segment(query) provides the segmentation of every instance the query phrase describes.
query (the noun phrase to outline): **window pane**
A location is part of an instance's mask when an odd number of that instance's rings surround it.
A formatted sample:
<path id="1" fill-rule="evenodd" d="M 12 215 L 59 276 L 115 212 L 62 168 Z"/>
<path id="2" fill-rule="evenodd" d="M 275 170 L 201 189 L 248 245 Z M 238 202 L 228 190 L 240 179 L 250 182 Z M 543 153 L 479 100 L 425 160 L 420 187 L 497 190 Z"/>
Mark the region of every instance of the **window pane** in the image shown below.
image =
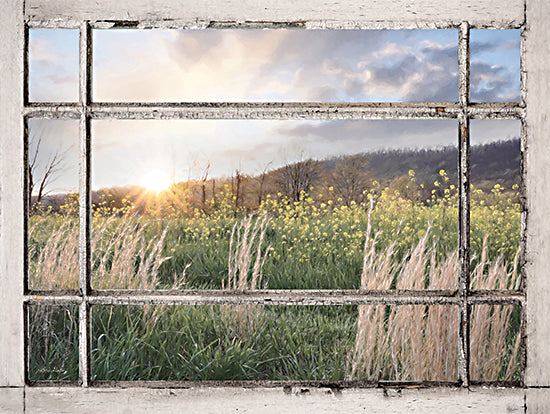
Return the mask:
<path id="1" fill-rule="evenodd" d="M 471 320 L 470 345 L 471 353 L 470 376 L 473 381 L 521 381 L 520 312 L 520 307 L 508 305 L 476 305 L 471 308 Z"/>
<path id="2" fill-rule="evenodd" d="M 79 76 L 79 32 L 75 30 L 55 29 L 30 29 L 29 34 L 29 102 L 64 102 L 69 101 L 76 102 L 79 98 L 78 88 Z"/>
<path id="3" fill-rule="evenodd" d="M 455 289 L 457 284 L 457 127 L 454 121 L 93 121 L 93 287 L 98 288 L 154 288 L 327 289 Z M 369 233 L 368 250 L 364 250 L 367 229 Z"/>
<path id="4" fill-rule="evenodd" d="M 118 307 L 102 306 L 93 308 L 92 376 L 96 380 L 343 380 L 347 361 L 352 350 L 355 332 L 356 309 L 352 307 L 284 307 L 244 305 L 240 306 L 182 306 Z"/>
<path id="5" fill-rule="evenodd" d="M 78 285 L 78 172 L 79 166 L 78 121 L 66 120 L 38 120 L 30 119 L 29 124 L 28 164 L 30 206 L 29 213 L 29 285 L 30 289 L 76 289 Z"/>
<path id="6" fill-rule="evenodd" d="M 451 306 L 423 306 L 417 305 L 395 306 L 363 306 L 359 306 L 356 342 L 351 367 L 351 378 L 363 380 L 420 381 L 456 381 L 458 377 L 458 308 Z"/>
<path id="7" fill-rule="evenodd" d="M 358 318 L 357 307 L 349 306 L 242 306 L 119 307 L 103 306 L 93 308 L 92 376 L 94 380 L 322 380 L 329 381 L 346 380 L 457 380 L 457 360 L 458 315 L 456 307 L 434 306 L 401 306 L 389 309 L 383 306 L 362 306 Z M 360 336 L 356 335 L 357 325 L 362 330 Z"/>
<path id="8" fill-rule="evenodd" d="M 471 122 L 471 243 L 472 272 L 471 285 L 473 289 L 518 289 L 520 281 L 519 272 L 520 260 L 521 217 L 520 199 L 521 179 L 520 171 L 521 165 L 521 151 L 520 140 L 521 122 L 517 120 L 477 120 Z"/>
<path id="9" fill-rule="evenodd" d="M 29 377 L 30 381 L 49 380 L 58 381 L 65 380 L 78 381 L 78 331 L 78 306 L 63 306 L 37 305 L 28 307 L 29 323 Z"/>
<path id="10" fill-rule="evenodd" d="M 458 91 L 457 30 L 237 30 L 117 30 L 94 30 L 94 97 L 100 101 L 287 101 L 361 102 L 366 101 L 457 101 Z"/>
<path id="11" fill-rule="evenodd" d="M 470 36 L 471 66 L 471 89 L 470 93 L 472 101 L 477 102 L 519 102 L 520 98 L 520 30 L 471 30 Z"/>

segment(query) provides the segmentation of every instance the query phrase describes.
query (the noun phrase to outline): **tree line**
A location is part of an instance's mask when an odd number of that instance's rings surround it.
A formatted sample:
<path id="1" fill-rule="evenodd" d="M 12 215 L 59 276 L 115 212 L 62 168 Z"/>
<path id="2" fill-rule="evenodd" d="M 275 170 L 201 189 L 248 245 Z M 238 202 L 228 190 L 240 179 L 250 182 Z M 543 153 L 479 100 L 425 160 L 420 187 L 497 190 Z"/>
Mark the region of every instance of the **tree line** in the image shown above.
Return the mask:
<path id="1" fill-rule="evenodd" d="M 273 163 L 268 163 L 257 174 L 246 174 L 237 168 L 230 177 L 210 177 L 211 164 L 207 162 L 197 179 L 175 182 L 164 192 L 157 196 L 173 209 L 212 210 L 223 204 L 237 210 L 255 210 L 268 198 L 275 199 L 285 198 L 291 201 L 298 201 L 306 195 L 313 197 L 318 202 L 334 201 L 344 205 L 363 202 L 367 192 L 377 188 L 386 188 L 416 202 L 424 200 L 434 193 L 444 191 L 438 183 L 443 169 L 447 182 L 457 184 L 457 147 L 444 147 L 435 149 L 411 149 L 389 150 L 334 157 L 322 160 L 317 160 L 303 156 L 296 161 L 277 168 L 270 168 Z M 519 138 L 475 146 L 471 147 L 471 182 L 479 188 L 488 191 L 497 183 L 507 190 L 520 183 L 520 161 Z M 63 170 L 63 154 L 52 156 L 42 177 L 36 175 L 36 153 L 29 159 L 29 198 L 31 211 L 48 208 L 56 212 L 70 201 L 67 194 L 48 194 L 47 188 Z M 142 212 L 147 209 L 153 194 L 147 195 L 147 190 L 137 185 L 102 189 L 92 193 L 92 204 L 98 208 L 108 202 L 110 208 L 122 209 L 131 204 L 136 211 Z"/>

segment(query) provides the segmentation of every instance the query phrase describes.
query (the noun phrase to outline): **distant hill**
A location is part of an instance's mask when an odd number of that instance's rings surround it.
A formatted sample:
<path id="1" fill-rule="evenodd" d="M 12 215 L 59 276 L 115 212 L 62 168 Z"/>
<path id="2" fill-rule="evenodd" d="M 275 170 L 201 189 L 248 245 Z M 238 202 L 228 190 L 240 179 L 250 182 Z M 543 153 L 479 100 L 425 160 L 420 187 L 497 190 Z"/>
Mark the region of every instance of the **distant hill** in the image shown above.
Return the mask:
<path id="1" fill-rule="evenodd" d="M 474 184 L 481 187 L 485 187 L 490 184 L 499 183 L 508 189 L 515 184 L 520 185 L 521 149 L 520 138 L 504 141 L 497 141 L 482 145 L 471 147 L 471 179 Z"/>
<path id="2" fill-rule="evenodd" d="M 439 170 L 444 169 L 451 180 L 456 181 L 457 177 L 458 151 L 456 147 L 445 147 L 439 149 L 401 150 L 381 151 L 363 154 L 371 172 L 378 181 L 386 183 L 397 177 L 407 174 L 410 169 L 415 170 L 418 183 L 431 184 L 439 175 Z M 519 184 L 520 178 L 520 168 L 521 156 L 519 139 L 496 141 L 481 145 L 472 146 L 470 152 L 471 176 L 471 182 L 478 187 L 485 188 L 491 188 L 497 183 L 508 189 L 515 184 Z M 336 160 L 331 160 L 332 164 Z"/>
<path id="3" fill-rule="evenodd" d="M 377 180 L 384 188 L 399 177 L 408 176 L 410 169 L 415 171 L 416 183 L 425 185 L 424 191 L 427 196 L 434 187 L 434 181 L 441 181 L 440 170 L 445 170 L 452 183 L 457 184 L 458 149 L 454 147 L 444 147 L 433 149 L 410 149 L 388 150 L 358 154 L 346 157 L 335 157 L 323 160 L 306 160 L 268 171 L 263 175 L 217 178 L 211 178 L 202 184 L 198 181 L 176 183 L 182 190 L 189 191 L 192 206 L 199 208 L 207 201 L 222 196 L 220 192 L 227 185 L 238 197 L 235 203 L 254 209 L 267 194 L 276 195 L 281 191 L 291 197 L 301 189 L 308 189 L 312 186 L 324 193 L 323 186 L 337 185 L 336 180 L 345 181 L 349 173 L 357 175 L 355 194 L 360 194 L 363 188 L 368 188 L 373 180 Z M 521 156 L 519 139 L 497 141 L 471 147 L 471 183 L 485 191 L 489 190 L 497 183 L 507 189 L 520 182 L 520 168 Z M 144 188 L 137 186 L 124 186 L 97 190 L 92 193 L 92 203 L 97 206 L 107 194 L 111 207 L 122 208 L 124 198 L 138 205 L 143 204 Z M 67 194 L 53 194 L 43 198 L 43 206 L 58 210 L 59 206 L 68 202 Z M 347 170 L 341 165 L 353 163 Z"/>
<path id="4" fill-rule="evenodd" d="M 387 150 L 333 157 L 323 160 L 304 160 L 278 168 L 267 173 L 267 182 L 277 184 L 270 187 L 267 192 L 273 194 L 279 191 L 295 200 L 301 189 L 306 191 L 312 186 L 324 194 L 323 186 L 333 186 L 336 196 L 345 200 L 354 199 L 360 200 L 363 189 L 369 189 L 373 180 L 378 181 L 382 187 L 389 187 L 407 197 L 414 195 L 405 195 L 410 171 L 414 170 L 415 180 L 418 185 L 423 184 L 422 199 L 426 199 L 436 187 L 434 181 L 443 182 L 439 171 L 444 170 L 449 180 L 448 184 L 458 185 L 458 148 L 449 146 L 430 149 L 409 149 Z M 470 150 L 471 182 L 476 188 L 489 192 L 496 183 L 508 190 L 514 185 L 520 183 L 520 168 L 521 156 L 519 139 L 497 141 L 485 144 L 472 146 Z M 436 194 L 442 191 L 440 186 Z"/>

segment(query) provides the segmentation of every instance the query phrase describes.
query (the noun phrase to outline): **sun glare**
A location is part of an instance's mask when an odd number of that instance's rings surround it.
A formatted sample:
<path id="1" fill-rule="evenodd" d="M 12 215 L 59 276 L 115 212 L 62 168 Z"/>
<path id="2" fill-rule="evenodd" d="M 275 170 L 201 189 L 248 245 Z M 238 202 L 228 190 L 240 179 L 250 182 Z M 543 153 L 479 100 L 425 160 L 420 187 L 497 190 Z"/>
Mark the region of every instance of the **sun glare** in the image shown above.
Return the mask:
<path id="1" fill-rule="evenodd" d="M 153 170 L 144 175 L 141 183 L 143 187 L 149 190 L 154 191 L 158 193 L 168 188 L 170 184 L 170 178 L 168 174 L 162 171 L 158 170 Z"/>

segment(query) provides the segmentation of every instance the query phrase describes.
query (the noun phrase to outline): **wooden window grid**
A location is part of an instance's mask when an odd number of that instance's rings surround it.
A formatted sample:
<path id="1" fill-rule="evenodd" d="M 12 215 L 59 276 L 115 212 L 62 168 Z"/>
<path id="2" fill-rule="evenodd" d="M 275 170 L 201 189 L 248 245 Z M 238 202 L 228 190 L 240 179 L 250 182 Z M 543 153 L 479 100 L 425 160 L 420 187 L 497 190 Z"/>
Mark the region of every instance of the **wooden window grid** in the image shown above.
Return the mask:
<path id="1" fill-rule="evenodd" d="M 296 305 L 454 305 L 459 307 L 459 380 L 448 384 L 469 387 L 472 383 L 469 372 L 470 360 L 469 346 L 470 306 L 483 304 L 500 305 L 519 305 L 521 309 L 521 370 L 523 379 L 526 359 L 525 342 L 525 275 L 523 261 L 521 267 L 521 284 L 519 290 L 470 290 L 470 119 L 516 119 L 522 122 L 522 155 L 526 140 L 525 115 L 525 71 L 521 70 L 521 100 L 517 103 L 472 103 L 469 98 L 470 80 L 470 31 L 473 27 L 466 21 L 457 26 L 440 26 L 446 29 L 458 29 L 459 103 L 441 102 L 401 103 L 278 103 L 230 103 L 147 103 L 95 102 L 92 97 L 93 57 L 92 30 L 117 28 L 173 28 L 173 23 L 153 22 L 130 22 L 120 23 L 83 21 L 79 25 L 56 22 L 30 21 L 25 26 L 24 119 L 25 142 L 28 143 L 28 119 L 79 119 L 80 164 L 79 181 L 79 289 L 74 291 L 54 291 L 28 290 L 28 258 L 25 254 L 25 310 L 31 305 L 79 305 L 79 384 L 83 386 L 110 386 L 111 382 L 91 381 L 91 310 L 94 305 L 229 305 L 243 304 Z M 239 291 L 215 290 L 96 290 L 91 288 L 91 121 L 97 119 L 324 119 L 458 119 L 459 207 L 459 223 L 458 230 L 460 267 L 458 289 L 429 291 L 409 290 L 261 290 Z M 28 101 L 28 46 L 29 30 L 37 28 L 77 28 L 80 35 L 79 62 L 79 103 L 32 103 Z M 270 386 L 293 385 L 326 386 L 333 383 L 340 387 L 367 387 L 387 383 L 406 386 L 407 382 L 385 381 L 374 382 L 349 381 L 323 382 L 285 381 L 248 381 L 247 385 Z M 302 25 L 278 23 L 248 24 L 218 23 L 212 27 L 234 28 L 280 27 L 288 28 Z M 493 28 L 502 29 L 521 29 L 521 66 L 524 62 L 524 26 L 504 25 Z M 523 202 L 521 215 L 522 225 L 522 254 L 524 250 L 526 210 Z M 208 385 L 243 385 L 242 381 L 208 381 Z M 499 385 L 522 386 L 523 382 L 491 382 Z M 33 385 L 60 384 L 42 381 L 30 382 L 26 371 L 27 383 Z M 27 228 L 29 200 L 25 200 L 25 229 Z M 145 381 L 139 383 L 146 386 L 158 386 L 159 381 Z M 180 386 L 180 382 L 161 381 L 167 386 Z M 25 151 L 25 166 L 29 154 Z M 25 252 L 28 247 L 25 233 Z M 28 198 L 26 187 L 22 193 Z"/>

